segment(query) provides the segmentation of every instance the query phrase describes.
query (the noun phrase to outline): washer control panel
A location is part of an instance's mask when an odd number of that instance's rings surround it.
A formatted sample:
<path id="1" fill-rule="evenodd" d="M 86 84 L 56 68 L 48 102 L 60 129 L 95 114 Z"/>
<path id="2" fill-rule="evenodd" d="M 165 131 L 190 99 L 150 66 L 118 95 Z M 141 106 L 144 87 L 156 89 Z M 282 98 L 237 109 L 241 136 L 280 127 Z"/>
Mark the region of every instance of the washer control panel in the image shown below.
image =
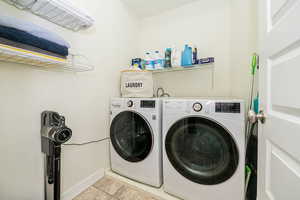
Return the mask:
<path id="1" fill-rule="evenodd" d="M 155 106 L 156 101 L 154 100 L 142 100 L 140 104 L 141 108 L 155 108 L 156 104 Z"/>
<path id="2" fill-rule="evenodd" d="M 196 112 L 200 112 L 201 111 L 203 107 L 201 103 L 197 102 L 193 104 L 193 110 Z"/>

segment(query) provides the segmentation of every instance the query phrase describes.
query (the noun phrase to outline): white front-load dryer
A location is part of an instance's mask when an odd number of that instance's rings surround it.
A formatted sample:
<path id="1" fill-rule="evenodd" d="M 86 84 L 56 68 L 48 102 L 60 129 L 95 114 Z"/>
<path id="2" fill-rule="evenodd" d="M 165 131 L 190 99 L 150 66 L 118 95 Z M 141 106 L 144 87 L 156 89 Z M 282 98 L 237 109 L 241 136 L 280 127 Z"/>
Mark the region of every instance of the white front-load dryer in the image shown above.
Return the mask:
<path id="1" fill-rule="evenodd" d="M 121 175 L 137 181 L 146 184 L 156 187 L 160 187 L 162 184 L 162 146 L 161 123 L 161 100 L 152 98 L 147 99 L 133 98 L 115 98 L 111 100 L 111 114 L 110 137 L 111 141 L 110 150 L 111 167 L 113 171 Z"/>
<path id="2" fill-rule="evenodd" d="M 244 104 L 242 100 L 220 100 L 198 99 L 168 99 L 163 101 L 163 160 L 164 190 L 168 193 L 186 200 L 244 200 L 245 165 L 245 127 Z"/>

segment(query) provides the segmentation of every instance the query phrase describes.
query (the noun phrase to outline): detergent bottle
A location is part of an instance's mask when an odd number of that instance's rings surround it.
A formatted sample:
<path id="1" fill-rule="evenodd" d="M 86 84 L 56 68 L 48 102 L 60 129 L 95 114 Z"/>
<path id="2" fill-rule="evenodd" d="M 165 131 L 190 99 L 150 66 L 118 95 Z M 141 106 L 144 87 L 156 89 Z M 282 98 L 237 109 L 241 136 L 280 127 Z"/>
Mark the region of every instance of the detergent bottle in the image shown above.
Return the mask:
<path id="1" fill-rule="evenodd" d="M 181 65 L 184 66 L 191 66 L 192 64 L 192 59 L 193 55 L 192 48 L 187 45 L 185 45 L 184 51 L 182 53 Z"/>

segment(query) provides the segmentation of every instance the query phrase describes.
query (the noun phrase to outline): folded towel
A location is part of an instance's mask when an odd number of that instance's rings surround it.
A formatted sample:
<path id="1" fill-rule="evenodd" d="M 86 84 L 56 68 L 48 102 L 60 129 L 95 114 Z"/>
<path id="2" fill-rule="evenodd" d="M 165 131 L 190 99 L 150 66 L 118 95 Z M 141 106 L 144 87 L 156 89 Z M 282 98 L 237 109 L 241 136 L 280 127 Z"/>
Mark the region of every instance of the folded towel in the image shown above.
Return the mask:
<path id="1" fill-rule="evenodd" d="M 10 27 L 0 26 L 0 37 L 2 37 L 13 41 L 18 42 L 36 47 L 54 53 L 58 54 L 62 56 L 67 56 L 68 54 L 68 48 L 52 42 L 48 40 L 37 37 L 27 32 Z"/>
<path id="2" fill-rule="evenodd" d="M 50 21 L 69 29 L 76 31 L 82 28 L 91 27 L 94 22 L 94 20 L 84 12 L 72 5 L 74 3 L 64 0 L 37 0 L 34 4 L 30 9 L 33 13 L 42 17 Z"/>
<path id="3" fill-rule="evenodd" d="M 4 16 L 0 16 L 0 26 L 10 27 L 13 28 L 24 31 L 30 34 L 40 38 L 45 39 L 52 42 L 57 44 L 63 46 L 70 48 L 70 44 L 58 35 L 44 28 L 30 22 L 29 22 L 19 19 L 12 17 Z"/>
<path id="4" fill-rule="evenodd" d="M 20 8 L 24 9 L 34 4 L 36 0 L 3 0 L 11 4 L 16 5 L 17 5 L 18 8 Z"/>
<path id="5" fill-rule="evenodd" d="M 51 51 L 46 51 L 42 49 L 29 45 L 18 42 L 12 41 L 5 38 L 0 37 L 0 44 L 8 45 L 9 46 L 19 48 L 25 50 L 26 50 L 43 54 L 50 56 L 66 59 L 66 57 L 55 53 L 49 52 Z"/>
<path id="6" fill-rule="evenodd" d="M 77 17 L 83 20 L 84 22 L 89 23 L 92 25 L 94 23 L 94 19 L 89 15 L 88 15 L 86 10 L 77 6 L 75 6 L 73 1 L 65 0 L 38 0 L 37 2 L 36 0 L 32 8 L 33 12 L 35 12 L 41 9 L 44 10 L 41 12 L 45 11 L 45 13 L 39 13 L 42 14 L 49 14 L 49 10 L 51 11 L 51 15 L 53 11 L 59 10 L 63 12 L 67 12 L 73 16 Z M 31 1 L 29 0 L 22 0 L 23 1 L 22 3 L 23 5 L 27 4 L 28 6 L 28 2 L 25 3 L 24 1 Z M 18 4 L 20 1 L 20 0 L 18 0 Z"/>

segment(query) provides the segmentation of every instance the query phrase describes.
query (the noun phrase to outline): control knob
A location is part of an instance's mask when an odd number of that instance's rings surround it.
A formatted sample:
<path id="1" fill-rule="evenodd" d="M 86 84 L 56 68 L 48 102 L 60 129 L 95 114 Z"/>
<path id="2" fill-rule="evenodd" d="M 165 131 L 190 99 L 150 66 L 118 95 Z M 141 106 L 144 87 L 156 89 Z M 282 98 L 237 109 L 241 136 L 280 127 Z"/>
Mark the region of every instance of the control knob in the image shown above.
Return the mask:
<path id="1" fill-rule="evenodd" d="M 131 100 L 130 99 L 127 103 L 128 108 L 129 107 L 133 107 L 133 101 Z"/>
<path id="2" fill-rule="evenodd" d="M 196 112 L 200 112 L 201 111 L 203 107 L 202 104 L 197 102 L 198 103 L 194 103 L 193 106 L 193 110 Z"/>

